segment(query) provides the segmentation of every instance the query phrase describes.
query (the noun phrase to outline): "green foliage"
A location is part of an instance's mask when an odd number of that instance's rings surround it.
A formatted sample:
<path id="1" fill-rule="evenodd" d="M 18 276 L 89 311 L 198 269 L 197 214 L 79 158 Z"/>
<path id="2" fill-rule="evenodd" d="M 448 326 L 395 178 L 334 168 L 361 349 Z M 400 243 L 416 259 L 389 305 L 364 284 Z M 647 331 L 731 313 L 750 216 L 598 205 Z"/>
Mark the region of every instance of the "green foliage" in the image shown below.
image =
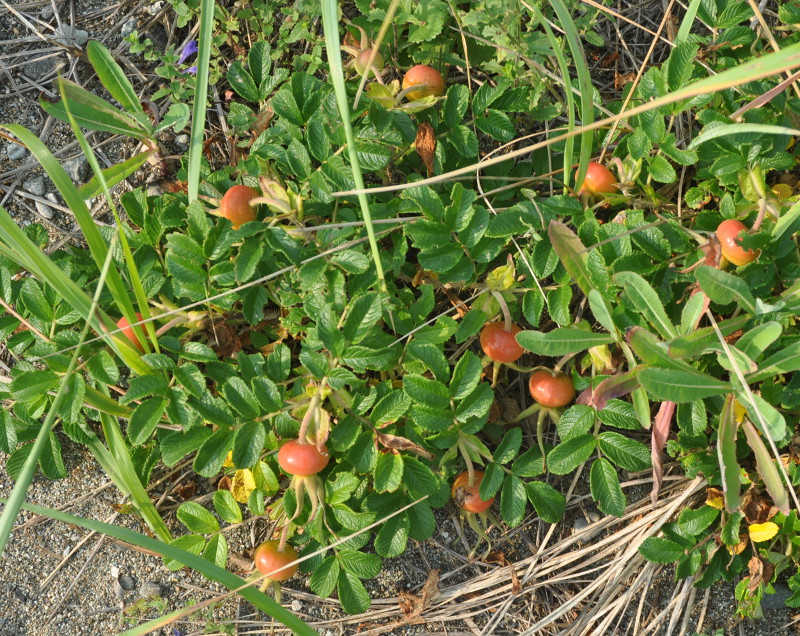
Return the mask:
<path id="1" fill-rule="evenodd" d="M 568 1 L 511 12 L 506 2 L 398 2 L 388 68 L 356 101 L 357 81 L 344 75 L 333 81 L 318 29 L 319 6 L 305 1 L 279 7 L 264 0 L 215 11 L 208 80 L 232 91 L 228 118 L 236 160 L 201 159 L 200 136 L 175 177 L 190 190 L 149 197 L 141 188 L 123 194 L 118 238 L 95 226 L 83 201 L 104 189 L 99 177 L 78 193 L 43 146 L 19 128 L 7 130 L 32 147 L 76 214 L 90 250 L 48 245 L 48 233 L 34 224 L 21 231 L 0 209 L 0 297 L 15 311 L 0 318 L 0 338 L 15 361 L 10 381 L 0 392 L 11 408 L 0 413 L 0 445 L 13 478 L 34 461 L 49 479 L 64 476 L 60 435 L 89 448 L 146 486 L 157 461 L 171 467 L 186 459 L 206 479 L 227 479 L 208 505 L 185 501 L 175 515 L 188 532 L 171 540 L 166 565 L 177 570 L 194 555 L 223 568 L 229 555 L 224 526 L 267 514 L 306 557 L 311 589 L 322 598 L 336 594 L 346 612 L 363 613 L 371 602 L 363 581 L 379 575 L 383 562 L 436 532 L 435 510 L 450 504 L 451 479 L 470 466 L 481 470 L 480 499 L 496 498 L 497 528 L 515 528 L 531 513 L 545 523 L 559 523 L 568 503 L 560 487 L 585 466 L 591 495 L 604 515 L 625 514 L 627 473 L 654 472 L 651 427 L 661 425 L 669 452 L 690 476 L 703 475 L 713 488 L 708 503 L 686 508 L 638 548 L 645 559 L 675 564 L 678 577 L 696 576 L 700 587 L 741 576 L 751 558 L 796 569 L 798 523 L 790 495 L 800 480 L 791 445 L 800 401 L 798 313 L 797 194 L 781 180 L 797 160 L 792 138 L 799 104 L 783 92 L 758 108 L 749 107 L 782 80 L 745 66 L 752 56 L 781 70 L 791 67 L 793 49 L 767 57 L 746 23 L 752 14 L 745 2 L 702 1 L 697 15 L 715 34 L 695 34 L 688 27 L 663 64 L 650 66 L 630 97 L 640 108 L 603 140 L 589 128 L 579 130 L 581 163 L 611 147 L 618 191 L 596 199 L 571 192 L 572 173 L 521 189 L 513 181 L 572 165 L 573 144 L 551 132 L 579 112 L 584 124 L 622 107 L 593 88 L 583 47 L 605 45 L 593 28 L 596 12 L 577 13 Z M 161 61 L 156 73 L 167 81 L 151 98 L 173 100 L 163 119 L 152 121 L 122 69 L 99 43 L 87 46 L 88 58 L 115 104 L 61 79 L 62 101 L 41 103 L 47 113 L 87 128 L 127 135 L 149 150 L 102 173 L 108 186 L 127 177 L 158 149 L 158 133 L 185 128 L 198 79 L 175 67 L 178 51 L 157 52 L 134 36 L 132 51 Z M 562 409 L 534 408 L 541 417 L 534 443 L 526 417 L 505 414 L 509 383 L 526 380 L 528 368 L 557 365 L 569 373 L 580 399 Z M 484 323 L 497 319 L 516 323 L 524 357 L 493 374 L 477 343 Z M 328 449 L 330 462 L 318 475 L 284 480 L 276 452 L 286 440 L 298 438 Z M 725 269 L 714 233 L 721 220 L 734 218 L 751 227 L 741 246 L 760 251 L 756 263 Z M 479 182 L 425 177 L 474 172 L 473 163 L 547 121 L 536 150 L 481 169 Z M 446 75 L 446 94 L 407 102 L 397 80 L 414 64 L 430 64 Z M 256 219 L 234 229 L 213 201 L 241 183 L 259 190 Z M 358 0 L 344 27 L 351 38 L 376 38 L 390 2 Z M 108 257 L 107 290 L 99 294 L 98 338 L 81 346 L 79 371 L 66 372 Z M 123 335 L 107 333 L 117 317 L 148 309 L 145 353 L 140 355 Z M 690 99 L 654 102 L 708 76 L 701 58 L 729 82 Z M 736 587 L 741 615 L 755 615 L 771 580 Z M 197 19 L 199 2 L 171 0 L 179 29 Z M 774 543 L 741 541 L 752 524 L 776 523 Z M 771 519 L 754 518 L 744 502 L 755 492 L 778 511 Z M 55 403 L 61 428 L 39 438 L 39 421 Z M 798 17 L 786 6 L 779 13 L 793 40 Z M 469 85 L 451 69 L 468 63 L 477 71 Z M 676 407 L 670 422 L 651 421 L 664 404 Z M 542 19 L 566 22 L 564 37 L 543 27 Z M 59 405 L 52 394 L 64 383 L 74 399 Z M 680 135 L 687 120 L 698 122 L 694 143 Z M 549 70 L 575 67 L 577 85 Z M 356 201 L 361 174 L 371 191 Z M 452 28 L 464 30 L 467 50 Z M 789 585 L 800 596 L 796 574 Z"/>

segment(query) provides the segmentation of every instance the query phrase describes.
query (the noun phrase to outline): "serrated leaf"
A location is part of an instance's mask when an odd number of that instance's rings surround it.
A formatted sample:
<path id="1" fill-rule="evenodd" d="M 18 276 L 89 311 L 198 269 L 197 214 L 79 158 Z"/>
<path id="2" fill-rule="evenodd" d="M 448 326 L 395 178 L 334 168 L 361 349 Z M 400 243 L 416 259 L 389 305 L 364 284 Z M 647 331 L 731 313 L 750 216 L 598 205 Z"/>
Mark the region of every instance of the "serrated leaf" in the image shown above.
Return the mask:
<path id="1" fill-rule="evenodd" d="M 233 376 L 222 386 L 222 392 L 228 404 L 238 413 L 245 418 L 252 419 L 259 416 L 258 403 L 249 386 L 239 376 Z"/>
<path id="2" fill-rule="evenodd" d="M 404 552 L 407 545 L 410 522 L 406 514 L 401 514 L 385 521 L 382 525 L 376 536 L 374 544 L 377 553 L 387 558 L 398 556 Z"/>
<path id="3" fill-rule="evenodd" d="M 130 417 L 127 431 L 128 437 L 132 444 L 138 446 L 144 444 L 149 438 L 155 429 L 158 423 L 163 416 L 167 404 L 167 400 L 163 398 L 151 398 L 144 401 L 136 407 Z"/>
<path id="4" fill-rule="evenodd" d="M 369 594 L 357 576 L 343 569 L 339 571 L 338 582 L 338 592 L 339 600 L 345 612 L 349 614 L 359 614 L 364 612 L 370 607 L 370 598 Z"/>
<path id="5" fill-rule="evenodd" d="M 478 357 L 470 351 L 466 351 L 461 357 L 453 370 L 452 378 L 449 386 L 452 399 L 459 401 L 463 399 L 474 391 L 480 381 L 482 370 L 482 366 Z"/>
<path id="6" fill-rule="evenodd" d="M 547 458 L 547 469 L 554 474 L 561 475 L 567 474 L 573 471 L 590 457 L 596 446 L 596 441 L 594 436 L 590 434 L 574 437 L 559 444 L 548 453 Z"/>
<path id="7" fill-rule="evenodd" d="M 641 312 L 645 319 L 656 327 L 664 338 L 671 338 L 677 336 L 676 330 L 666 313 L 657 293 L 645 279 L 634 272 L 618 272 L 613 278 L 615 282 L 623 288 L 626 296 L 631 302 L 634 308 Z"/>
<path id="8" fill-rule="evenodd" d="M 563 516 L 566 505 L 566 500 L 564 495 L 548 484 L 537 481 L 532 481 L 527 484 L 526 488 L 528 498 L 536 511 L 537 515 L 543 520 L 548 523 L 557 523 Z"/>
<path id="9" fill-rule="evenodd" d="M 314 569 L 309 580 L 309 585 L 312 591 L 318 596 L 323 599 L 329 597 L 333 592 L 336 586 L 338 580 L 340 569 L 339 563 L 336 556 L 329 556 L 323 560 L 321 564 Z"/>
<path id="10" fill-rule="evenodd" d="M 403 380 L 403 390 L 413 403 L 422 405 L 435 410 L 449 410 L 450 406 L 450 394 L 446 386 L 439 382 L 414 374 L 407 374 Z"/>
<path id="11" fill-rule="evenodd" d="M 598 438 L 599 446 L 602 453 L 618 466 L 630 471 L 640 471 L 645 470 L 651 466 L 651 454 L 649 449 L 642 443 L 615 432 L 602 432 Z"/>
<path id="12" fill-rule="evenodd" d="M 594 424 L 596 416 L 594 409 L 585 405 L 573 405 L 561 414 L 557 423 L 557 427 L 559 438 L 563 441 L 583 435 L 589 432 Z"/>
<path id="13" fill-rule="evenodd" d="M 213 502 L 215 510 L 222 520 L 232 524 L 241 523 L 242 519 L 242 515 L 240 507 L 230 490 L 221 489 L 214 492 Z"/>
<path id="14" fill-rule="evenodd" d="M 504 521 L 511 527 L 515 527 L 520 524 L 524 517 L 527 500 L 527 494 L 525 484 L 515 475 L 511 474 L 506 477 L 502 488 L 500 505 L 501 515 Z"/>
<path id="15" fill-rule="evenodd" d="M 500 464 L 505 464 L 513 460 L 518 454 L 522 441 L 522 430 L 519 428 L 513 428 L 507 432 L 495 451 L 493 457 L 494 461 Z"/>
<path id="16" fill-rule="evenodd" d="M 222 533 L 214 535 L 210 538 L 203 552 L 203 557 L 221 568 L 225 568 L 227 562 L 228 548 L 227 541 Z"/>
<path id="17" fill-rule="evenodd" d="M 219 531 L 219 525 L 213 514 L 196 502 L 188 501 L 181 504 L 176 513 L 178 520 L 192 532 L 199 534 L 212 534 Z"/>
<path id="18" fill-rule="evenodd" d="M 652 562 L 666 564 L 676 561 L 685 554 L 684 549 L 678 544 L 668 539 L 660 537 L 647 537 L 639 548 L 640 554 L 647 560 Z"/>
<path id="19" fill-rule="evenodd" d="M 590 486 L 593 497 L 598 504 L 599 509 L 606 514 L 621 517 L 624 513 L 627 502 L 626 498 L 621 489 L 616 469 L 604 458 L 594 460 L 590 473 Z"/>
<path id="20" fill-rule="evenodd" d="M 400 485 L 402 480 L 404 464 L 401 455 L 390 452 L 379 454 L 375 471 L 374 486 L 377 492 L 395 492 Z"/>
<path id="21" fill-rule="evenodd" d="M 236 432 L 233 450 L 233 461 L 235 466 L 239 468 L 249 468 L 255 465 L 258 460 L 263 449 L 266 436 L 264 425 L 261 421 L 256 420 L 252 420 L 244 423 Z"/>

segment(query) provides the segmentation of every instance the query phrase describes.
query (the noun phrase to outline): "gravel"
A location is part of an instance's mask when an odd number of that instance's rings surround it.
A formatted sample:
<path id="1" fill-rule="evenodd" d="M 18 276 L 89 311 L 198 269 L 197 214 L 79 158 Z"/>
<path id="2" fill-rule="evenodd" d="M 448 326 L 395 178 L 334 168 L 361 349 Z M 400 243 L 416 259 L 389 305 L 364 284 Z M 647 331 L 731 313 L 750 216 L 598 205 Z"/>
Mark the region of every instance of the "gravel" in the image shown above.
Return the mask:
<path id="1" fill-rule="evenodd" d="M 22 186 L 25 191 L 37 196 L 44 196 L 46 190 L 44 178 L 43 176 L 36 176 L 25 181 Z"/>
<path id="2" fill-rule="evenodd" d="M 28 152 L 26 148 L 19 144 L 9 142 L 6 146 L 6 154 L 7 158 L 11 161 L 19 161 L 23 159 L 27 156 Z"/>

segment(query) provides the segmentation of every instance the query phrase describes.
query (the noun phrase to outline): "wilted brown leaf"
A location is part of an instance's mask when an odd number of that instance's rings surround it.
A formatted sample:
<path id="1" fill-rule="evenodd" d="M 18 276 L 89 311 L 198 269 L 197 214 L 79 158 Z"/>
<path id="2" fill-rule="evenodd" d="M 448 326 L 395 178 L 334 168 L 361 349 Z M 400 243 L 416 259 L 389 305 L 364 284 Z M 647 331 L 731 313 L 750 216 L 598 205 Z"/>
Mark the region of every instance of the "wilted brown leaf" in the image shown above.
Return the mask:
<path id="1" fill-rule="evenodd" d="M 401 450 L 411 452 L 431 460 L 433 459 L 433 455 L 420 446 L 408 439 L 403 437 L 376 431 L 378 442 L 386 448 L 395 451 Z"/>
<path id="2" fill-rule="evenodd" d="M 436 146 L 436 139 L 434 131 L 430 123 L 424 121 L 418 128 L 416 139 L 416 151 L 422 160 L 427 169 L 428 177 L 433 176 L 434 168 L 434 158 Z"/>

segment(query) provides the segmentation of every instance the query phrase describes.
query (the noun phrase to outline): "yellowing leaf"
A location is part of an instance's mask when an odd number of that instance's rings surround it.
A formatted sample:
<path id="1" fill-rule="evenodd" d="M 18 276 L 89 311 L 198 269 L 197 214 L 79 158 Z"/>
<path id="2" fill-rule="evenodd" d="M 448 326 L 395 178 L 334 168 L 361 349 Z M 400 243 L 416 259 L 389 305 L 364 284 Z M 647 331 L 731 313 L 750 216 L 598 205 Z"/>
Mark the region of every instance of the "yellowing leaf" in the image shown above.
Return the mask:
<path id="1" fill-rule="evenodd" d="M 513 287 L 515 283 L 515 269 L 513 261 L 509 258 L 509 264 L 498 267 L 491 271 L 486 278 L 486 285 L 490 290 L 501 291 L 509 289 Z"/>
<path id="2" fill-rule="evenodd" d="M 234 474 L 230 488 L 235 500 L 240 503 L 247 503 L 250 494 L 256 487 L 255 479 L 252 473 L 249 469 L 239 469 Z"/>
<path id="3" fill-rule="evenodd" d="M 224 462 L 223 463 L 223 467 L 226 468 L 232 468 L 234 465 L 232 458 L 232 451 L 229 451 Z"/>
<path id="4" fill-rule="evenodd" d="M 767 522 L 762 524 L 753 524 L 749 525 L 749 530 L 750 538 L 756 543 L 768 541 L 777 535 L 779 529 L 778 525 L 773 522 Z"/>
<path id="5" fill-rule="evenodd" d="M 787 199 L 793 195 L 793 189 L 790 185 L 786 184 L 779 183 L 772 186 L 772 193 L 780 200 Z"/>
<path id="6" fill-rule="evenodd" d="M 723 493 L 715 488 L 708 488 L 707 495 L 706 504 L 711 507 L 722 510 L 724 506 Z"/>
<path id="7" fill-rule="evenodd" d="M 731 556 L 742 553 L 748 545 L 746 535 L 742 534 L 738 543 L 734 545 L 729 545 L 725 547 Z"/>
<path id="8" fill-rule="evenodd" d="M 734 414 L 736 422 L 740 424 L 745 418 L 747 413 L 745 408 L 738 400 L 734 400 Z"/>

